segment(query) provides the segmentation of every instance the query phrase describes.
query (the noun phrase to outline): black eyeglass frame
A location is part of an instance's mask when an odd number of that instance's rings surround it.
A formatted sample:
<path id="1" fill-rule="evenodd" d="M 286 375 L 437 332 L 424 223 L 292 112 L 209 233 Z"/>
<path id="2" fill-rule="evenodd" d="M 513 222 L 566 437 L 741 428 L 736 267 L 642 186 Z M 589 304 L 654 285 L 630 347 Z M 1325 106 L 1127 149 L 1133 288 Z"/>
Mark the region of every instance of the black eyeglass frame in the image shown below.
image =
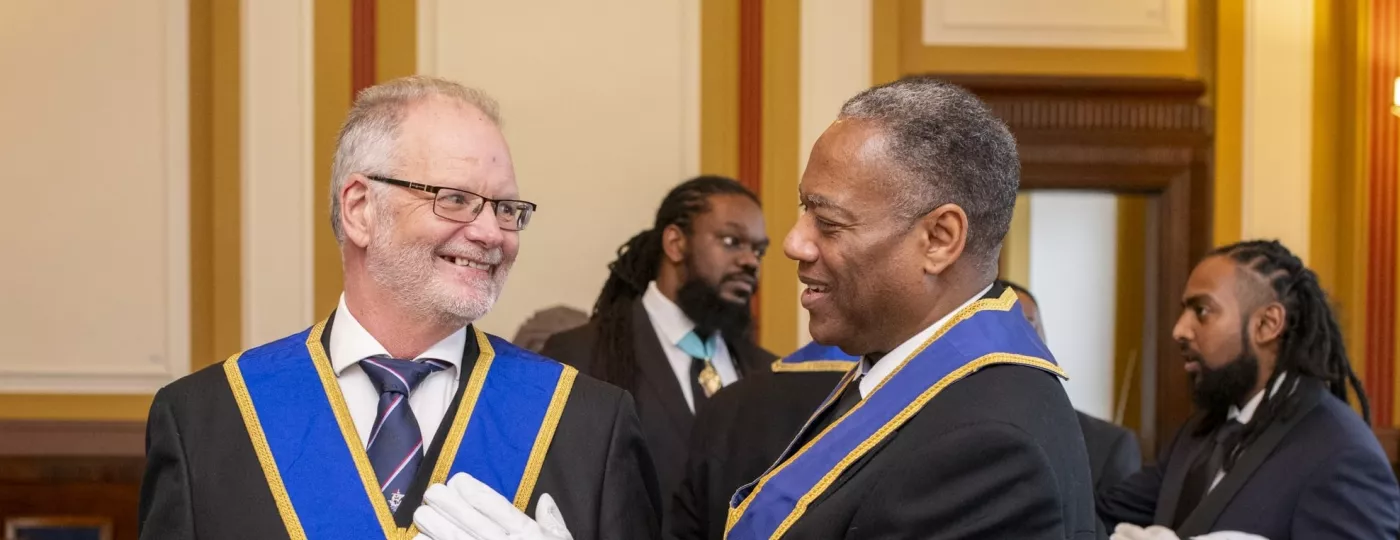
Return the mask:
<path id="1" fill-rule="evenodd" d="M 532 202 L 514 199 L 494 199 L 475 193 L 457 188 L 431 185 L 413 182 L 377 175 L 364 175 L 368 179 L 388 184 L 429 193 L 434 195 L 433 207 L 435 215 L 458 223 L 470 223 L 475 221 L 480 215 L 486 204 L 491 204 L 494 212 L 498 211 L 498 203 L 505 202 L 529 205 L 523 219 L 517 221 L 524 221 L 514 229 L 505 229 L 518 232 L 526 229 L 534 212 L 538 210 L 538 205 Z M 477 210 L 471 220 L 464 221 L 460 219 L 444 215 L 438 211 L 439 193 L 444 190 L 464 194 L 482 200 L 481 209 Z"/>

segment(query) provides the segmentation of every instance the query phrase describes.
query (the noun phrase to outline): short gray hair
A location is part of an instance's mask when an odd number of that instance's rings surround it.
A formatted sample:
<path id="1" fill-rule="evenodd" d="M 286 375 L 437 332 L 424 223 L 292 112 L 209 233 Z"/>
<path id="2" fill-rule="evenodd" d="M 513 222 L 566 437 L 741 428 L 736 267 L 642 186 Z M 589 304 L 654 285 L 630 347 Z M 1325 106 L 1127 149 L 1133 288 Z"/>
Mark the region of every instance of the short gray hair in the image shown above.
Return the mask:
<path id="1" fill-rule="evenodd" d="M 359 93 L 340 130 L 333 160 L 330 187 L 330 221 L 337 241 L 344 242 L 344 232 L 342 227 L 339 194 L 349 176 L 354 173 L 391 175 L 398 167 L 397 136 L 407 109 L 411 105 L 434 96 L 444 97 L 473 106 L 481 111 L 496 125 L 500 126 L 499 107 L 495 100 L 482 91 L 445 79 L 427 76 L 409 76 L 366 88 Z"/>
<path id="2" fill-rule="evenodd" d="M 912 219 L 944 204 L 957 204 L 967 213 L 969 228 L 966 250 L 984 262 L 995 261 L 1009 227 L 1019 185 L 1020 164 L 1015 140 L 1006 126 L 981 100 L 962 87 L 926 77 L 911 77 L 866 90 L 844 103 L 839 117 L 871 121 L 887 135 L 886 154 L 896 169 L 905 174 L 894 180 L 897 195 L 894 203 L 901 216 Z"/>

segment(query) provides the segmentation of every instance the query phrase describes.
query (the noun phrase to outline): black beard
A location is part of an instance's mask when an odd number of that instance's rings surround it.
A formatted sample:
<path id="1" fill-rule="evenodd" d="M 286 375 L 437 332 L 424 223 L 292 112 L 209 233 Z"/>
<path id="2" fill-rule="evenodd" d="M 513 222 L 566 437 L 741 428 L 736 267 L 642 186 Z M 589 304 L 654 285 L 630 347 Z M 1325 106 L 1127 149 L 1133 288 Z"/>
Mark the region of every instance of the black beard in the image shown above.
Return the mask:
<path id="1" fill-rule="evenodd" d="M 1199 372 L 1195 374 L 1192 392 L 1192 398 L 1197 407 L 1223 419 L 1231 406 L 1236 406 L 1247 398 L 1258 382 L 1258 359 L 1248 342 L 1244 342 L 1241 354 L 1221 368 L 1215 369 L 1208 368 L 1199 356 L 1195 357 L 1198 363 Z"/>
<path id="2" fill-rule="evenodd" d="M 746 337 L 750 327 L 752 316 L 748 302 L 736 303 L 725 300 L 721 297 L 718 289 L 699 279 L 693 278 L 682 284 L 677 293 L 677 304 L 685 315 L 696 325 L 695 332 L 705 340 L 717 331 L 729 342 Z"/>

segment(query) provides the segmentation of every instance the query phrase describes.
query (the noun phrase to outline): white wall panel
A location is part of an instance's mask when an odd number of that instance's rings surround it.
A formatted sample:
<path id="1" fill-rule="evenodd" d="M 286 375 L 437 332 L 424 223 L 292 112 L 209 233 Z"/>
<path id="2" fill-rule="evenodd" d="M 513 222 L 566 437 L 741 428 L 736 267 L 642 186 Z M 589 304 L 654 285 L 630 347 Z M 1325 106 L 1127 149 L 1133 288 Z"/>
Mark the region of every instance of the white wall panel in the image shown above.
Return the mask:
<path id="1" fill-rule="evenodd" d="M 683 180 L 698 173 L 699 109 L 699 1 L 616 0 L 519 2 L 477 0 L 419 0 L 419 72 L 450 78 L 487 91 L 501 103 L 506 138 L 511 146 L 522 196 L 541 205 L 529 230 L 522 232 L 520 256 L 498 305 L 481 323 L 483 329 L 509 337 L 533 312 L 559 303 L 590 310 L 618 246 L 649 225 L 664 194 Z"/>
<path id="2" fill-rule="evenodd" d="M 8 75 L 0 93 L 0 163 L 4 163 L 4 193 L 0 201 L 0 335 L 0 392 L 148 393 L 189 370 L 188 101 L 188 9 L 184 0 L 69 0 L 10 0 L 0 3 L 0 71 Z"/>

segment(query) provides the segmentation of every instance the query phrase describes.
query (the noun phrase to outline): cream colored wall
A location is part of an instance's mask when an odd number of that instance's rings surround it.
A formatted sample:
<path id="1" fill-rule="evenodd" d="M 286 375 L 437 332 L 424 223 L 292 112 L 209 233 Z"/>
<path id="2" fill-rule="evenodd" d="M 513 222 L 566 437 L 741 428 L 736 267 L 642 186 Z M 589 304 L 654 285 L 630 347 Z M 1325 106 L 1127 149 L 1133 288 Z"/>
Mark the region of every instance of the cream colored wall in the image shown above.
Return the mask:
<path id="1" fill-rule="evenodd" d="M 1310 206 L 1312 180 L 1313 60 L 1314 0 L 1245 0 L 1245 14 L 1242 143 L 1241 238 L 1277 238 L 1307 262 L 1309 258 Z"/>
<path id="2" fill-rule="evenodd" d="M 871 85 L 871 0 L 803 0 L 801 6 L 800 109 L 799 169 L 805 169 L 812 146 L 837 115 L 844 102 Z M 800 347 L 812 340 L 808 331 L 809 313 L 799 304 L 794 306 L 798 313 L 797 342 Z M 796 204 L 796 192 L 791 199 L 766 202 L 770 204 Z M 790 351 L 774 351 L 781 355 Z M 799 290 L 806 287 L 798 283 Z M 779 245 L 782 239 L 775 239 Z"/>
<path id="3" fill-rule="evenodd" d="M 531 313 L 556 303 L 588 310 L 597 296 L 617 247 L 649 225 L 665 192 L 698 171 L 698 0 L 659 2 L 652 0 L 595 0 L 587 2 L 506 2 L 482 0 L 419 0 L 419 72 L 448 77 L 486 90 L 499 100 L 522 196 L 541 205 L 529 230 L 522 232 L 520 256 L 498 305 L 481 323 L 482 328 L 509 338 Z"/>
<path id="4" fill-rule="evenodd" d="M 148 393 L 189 370 L 188 91 L 188 9 L 184 0 L 70 0 L 10 0 L 0 3 L 0 68 L 9 80 L 0 90 L 0 159 L 5 168 L 5 193 L 0 199 L 0 252 L 7 256 L 0 273 L 0 392 Z"/>
<path id="5" fill-rule="evenodd" d="M 314 278 L 313 257 L 313 206 L 329 204 L 313 197 L 313 52 L 312 48 L 313 0 L 250 0 L 243 2 L 242 77 L 242 253 L 242 342 L 246 349 L 308 328 L 320 314 L 313 313 Z"/>

